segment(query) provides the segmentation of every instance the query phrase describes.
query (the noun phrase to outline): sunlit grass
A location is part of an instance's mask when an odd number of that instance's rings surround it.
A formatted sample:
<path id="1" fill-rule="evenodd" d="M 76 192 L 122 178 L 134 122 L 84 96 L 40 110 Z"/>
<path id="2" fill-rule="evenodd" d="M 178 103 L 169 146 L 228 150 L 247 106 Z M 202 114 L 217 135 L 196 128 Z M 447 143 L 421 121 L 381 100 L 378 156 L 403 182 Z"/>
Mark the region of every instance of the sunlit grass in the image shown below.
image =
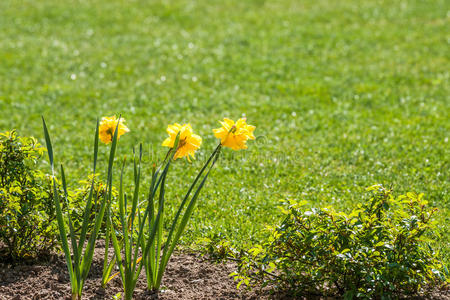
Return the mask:
<path id="1" fill-rule="evenodd" d="M 143 141 L 148 169 L 156 151 L 161 159 L 164 150 L 157 146 L 164 140 L 166 124 L 190 122 L 195 131 L 203 137 L 203 143 L 194 166 L 200 167 L 216 142 L 211 130 L 218 127 L 217 120 L 227 117 L 238 119 L 244 112 L 250 123 L 256 125 L 256 139 L 244 154 L 225 151 L 199 202 L 184 243 L 191 244 L 200 237 L 220 234 L 238 244 L 258 239 L 263 233 L 264 225 L 278 218 L 278 199 L 293 198 L 310 200 L 312 205 L 335 205 L 339 209 L 353 207 L 356 202 L 364 201 L 364 188 L 375 183 L 390 185 L 399 193 L 412 190 L 425 193 L 430 202 L 440 209 L 439 218 L 442 234 L 440 245 L 448 248 L 450 155 L 449 142 L 450 123 L 448 33 L 446 29 L 448 5 L 447 1 L 220 1 L 55 1 L 19 1 L 2 0 L 0 5 L 0 127 L 2 131 L 17 128 L 22 135 L 34 135 L 43 142 L 40 116 L 45 115 L 54 136 L 58 136 L 53 147 L 73 177 L 67 180 L 72 185 L 89 174 L 91 139 L 96 117 L 122 113 L 131 132 L 120 141 L 117 155 L 131 154 L 131 147 Z M 193 176 L 195 170 L 187 171 L 178 160 L 168 181 L 174 208 L 182 196 L 184 176 Z M 107 148 L 98 150 L 105 171 Z"/>

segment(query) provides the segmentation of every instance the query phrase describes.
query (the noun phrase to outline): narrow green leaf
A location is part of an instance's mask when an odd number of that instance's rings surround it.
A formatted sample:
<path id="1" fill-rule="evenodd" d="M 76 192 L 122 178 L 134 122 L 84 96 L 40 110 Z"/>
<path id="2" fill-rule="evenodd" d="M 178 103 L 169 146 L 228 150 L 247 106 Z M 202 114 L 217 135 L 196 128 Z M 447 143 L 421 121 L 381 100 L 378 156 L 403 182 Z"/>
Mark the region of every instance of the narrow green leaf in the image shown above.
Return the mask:
<path id="1" fill-rule="evenodd" d="M 118 128 L 120 120 L 120 116 L 116 128 L 114 134 L 110 151 L 109 161 L 108 166 L 107 187 L 109 190 L 109 194 L 104 196 L 100 205 L 100 212 L 96 215 L 94 228 L 88 241 L 85 252 L 83 256 L 81 271 L 82 275 L 82 284 L 83 284 L 88 274 L 92 261 L 95 244 L 100 227 L 103 220 L 107 201 L 111 201 L 112 179 L 112 172 L 114 160 L 118 138 Z"/>
<path id="2" fill-rule="evenodd" d="M 99 122 L 97 118 L 94 140 L 93 172 L 93 176 L 91 185 L 84 212 L 79 242 L 78 243 L 78 252 L 81 254 L 86 238 L 87 231 L 89 223 L 90 216 L 92 208 L 92 200 L 94 191 L 95 177 L 96 168 L 98 152 L 99 130 Z"/>
<path id="3" fill-rule="evenodd" d="M 218 149 L 215 155 L 211 165 L 208 170 L 195 192 L 194 195 L 190 201 L 181 221 L 174 238 L 172 242 L 168 239 L 164 251 L 160 264 L 158 271 L 158 275 L 156 283 L 156 288 L 158 289 L 160 285 L 163 275 L 169 259 L 173 252 L 175 247 L 183 232 L 191 216 L 200 192 L 204 185 L 220 154 L 220 144 L 217 149 Z"/>
<path id="4" fill-rule="evenodd" d="M 110 263 L 108 257 L 110 241 L 110 237 L 111 223 L 110 218 L 111 220 L 111 203 L 108 203 L 108 205 L 106 209 L 106 226 L 105 245 L 104 260 L 103 264 L 102 281 L 102 286 L 104 289 L 107 280 L 110 275 L 111 270 L 109 268 Z"/>
<path id="5" fill-rule="evenodd" d="M 96 123 L 96 127 L 94 141 L 94 147 L 93 164 L 93 172 L 94 176 L 95 176 L 97 161 L 98 153 L 99 135 L 99 121 L 97 117 Z"/>
<path id="6" fill-rule="evenodd" d="M 161 176 L 162 176 L 162 181 L 160 189 L 160 198 L 158 212 L 154 223 L 158 225 L 164 206 L 165 183 L 169 163 L 166 166 L 166 167 Z M 157 228 L 156 227 L 158 226 L 153 226 L 148 238 L 145 250 L 144 251 L 143 256 L 147 256 L 150 249 L 150 246 L 155 238 Z"/>
<path id="7" fill-rule="evenodd" d="M 67 236 L 61 207 L 60 204 L 59 193 L 56 184 L 55 176 L 54 171 L 53 150 L 51 140 L 44 118 L 42 117 L 45 138 L 47 150 L 51 167 L 54 198 L 54 201 L 58 226 L 61 241 L 63 250 L 65 255 L 67 268 L 68 268 L 71 285 L 72 294 L 77 294 L 78 288 L 78 283 L 75 277 L 73 267 L 70 250 L 68 244 Z"/>
<path id="8" fill-rule="evenodd" d="M 52 145 L 48 131 L 44 117 L 42 117 L 44 133 L 46 143 L 47 151 L 51 167 L 52 173 L 53 176 L 54 174 L 54 167 L 53 150 Z"/>
<path id="9" fill-rule="evenodd" d="M 121 254 L 121 248 L 119 245 L 116 234 L 114 228 L 111 231 L 111 236 L 112 240 L 118 267 L 122 279 L 123 278 L 125 277 L 123 266 L 123 262 Z"/>
<path id="10" fill-rule="evenodd" d="M 72 222 L 70 214 L 70 210 L 68 200 L 67 201 L 68 196 L 67 187 L 64 169 L 62 163 L 60 166 L 61 170 L 62 184 L 64 192 L 64 200 L 67 210 L 66 219 L 67 217 L 68 222 L 70 235 L 73 254 L 74 265 L 75 273 L 77 280 L 77 282 L 80 282 L 81 278 L 80 277 L 80 258 L 77 245 L 77 242 Z"/>
<path id="11" fill-rule="evenodd" d="M 220 153 L 221 145 L 222 144 L 219 144 L 208 159 L 207 161 L 198 174 L 189 188 L 184 198 L 177 211 L 167 238 L 166 244 L 169 244 L 171 240 L 172 236 L 177 224 L 178 220 L 191 193 L 193 189 L 196 185 L 198 181 L 201 177 L 203 173 L 213 159 L 215 157 Z M 164 258 L 164 253 L 163 256 Z"/>

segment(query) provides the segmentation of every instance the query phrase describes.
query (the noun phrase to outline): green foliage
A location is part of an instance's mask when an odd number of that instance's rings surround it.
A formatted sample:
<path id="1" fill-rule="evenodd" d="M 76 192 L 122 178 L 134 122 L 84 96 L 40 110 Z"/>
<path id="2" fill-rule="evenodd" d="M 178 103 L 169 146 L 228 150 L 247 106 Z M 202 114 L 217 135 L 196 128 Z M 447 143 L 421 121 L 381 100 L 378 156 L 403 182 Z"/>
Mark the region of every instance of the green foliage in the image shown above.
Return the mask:
<path id="1" fill-rule="evenodd" d="M 232 274 L 242 282 L 248 284 L 252 282 L 272 282 L 290 290 L 296 294 L 317 294 L 329 296 L 342 296 L 348 299 L 357 298 L 387 298 L 418 293 L 431 286 L 448 281 L 448 270 L 438 259 L 439 255 L 428 245 L 430 241 L 426 236 L 434 230 L 436 225 L 432 218 L 436 209 L 429 208 L 422 194 L 409 193 L 395 197 L 379 184 L 369 188 L 373 195 L 364 205 L 360 205 L 348 214 L 337 212 L 330 207 L 319 209 L 308 209 L 304 207 L 306 202 L 289 201 L 288 209 L 281 208 L 286 216 L 282 223 L 271 231 L 271 238 L 264 244 L 251 249 L 240 264 L 240 274 Z"/>
<path id="2" fill-rule="evenodd" d="M 44 118 L 42 118 L 43 126 L 49 161 L 52 173 L 52 181 L 54 197 L 54 203 L 59 232 L 62 248 L 64 252 L 70 280 L 71 284 L 72 299 L 80 300 L 82 293 L 84 284 L 89 273 L 93 258 L 95 245 L 98 235 L 108 203 L 111 203 L 112 192 L 112 170 L 117 142 L 117 129 L 115 132 L 111 143 L 107 175 L 107 191 L 102 199 L 95 216 L 94 222 L 95 224 L 88 232 L 91 213 L 94 188 L 94 177 L 92 180 L 89 195 L 86 202 L 80 234 L 76 235 L 70 213 L 66 212 L 68 208 L 68 202 L 69 194 L 63 164 L 60 165 L 62 193 L 58 188 L 59 184 L 55 178 L 54 155 L 50 136 Z M 98 120 L 94 137 L 93 166 L 93 174 L 96 174 L 96 170 L 98 154 L 99 125 Z M 65 210 L 61 203 L 66 204 Z M 68 231 L 66 227 L 65 221 L 67 221 Z"/>
<path id="3" fill-rule="evenodd" d="M 17 260 L 23 258 L 34 258 L 41 254 L 45 254 L 54 249 L 57 243 L 57 231 L 55 221 L 55 212 L 53 202 L 53 196 L 49 177 L 37 169 L 36 165 L 41 157 L 45 150 L 33 137 L 19 137 L 15 131 L 0 133 L 0 240 L 6 247 L 8 259 Z"/>
<path id="4" fill-rule="evenodd" d="M 108 204 L 106 210 L 106 214 L 116 215 L 118 212 L 118 193 L 115 187 L 111 184 L 111 197 L 108 199 L 108 186 L 105 182 L 101 180 L 99 174 L 90 174 L 87 180 L 79 181 L 80 187 L 71 193 L 69 191 L 70 207 L 70 213 L 75 235 L 80 236 L 83 229 L 83 224 L 86 224 L 86 231 L 88 234 L 94 231 L 95 224 L 95 220 L 97 212 L 100 211 L 102 199 L 107 198 Z M 98 238 L 104 238 L 105 242 L 104 263 L 102 275 L 102 287 L 104 288 L 109 280 L 117 259 L 114 254 L 111 260 L 108 256 L 110 241 L 111 222 L 114 222 L 114 227 L 117 227 L 121 224 L 117 218 L 108 218 L 102 219 L 98 234 Z M 84 222 L 86 206 L 90 200 L 92 207 L 87 218 Z M 121 237 L 121 232 L 116 233 Z M 92 196 L 91 193 L 91 187 L 92 189 Z"/>
<path id="5" fill-rule="evenodd" d="M 197 244 L 202 250 L 204 252 L 208 254 L 210 258 L 216 261 L 220 261 L 229 259 L 238 256 L 237 250 L 233 247 L 232 242 L 228 240 L 224 237 L 218 234 L 210 238 L 206 237 L 197 240 Z"/>
<path id="6" fill-rule="evenodd" d="M 86 206 L 86 202 L 89 197 L 91 186 L 93 183 L 92 208 L 90 212 L 87 230 L 89 233 L 93 229 L 96 212 L 99 210 L 101 202 L 107 191 L 107 184 L 99 178 L 99 174 L 92 175 L 91 173 L 86 180 L 79 181 L 79 187 L 72 192 L 69 191 L 70 212 L 75 232 L 79 234 L 81 230 L 84 216 L 84 211 Z M 113 215 L 118 212 L 117 201 L 118 192 L 113 185 L 111 188 L 111 211 Z M 107 221 L 103 219 L 98 236 L 104 238 L 106 233 Z"/>

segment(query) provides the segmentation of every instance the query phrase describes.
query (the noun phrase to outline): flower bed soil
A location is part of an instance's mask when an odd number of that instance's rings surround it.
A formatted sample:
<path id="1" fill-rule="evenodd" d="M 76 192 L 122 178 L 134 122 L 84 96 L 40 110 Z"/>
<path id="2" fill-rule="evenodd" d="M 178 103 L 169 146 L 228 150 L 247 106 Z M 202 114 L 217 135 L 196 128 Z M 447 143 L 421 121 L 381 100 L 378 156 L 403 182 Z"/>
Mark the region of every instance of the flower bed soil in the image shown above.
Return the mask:
<path id="1" fill-rule="evenodd" d="M 243 288 L 237 290 L 235 281 L 228 275 L 235 270 L 235 264 L 231 262 L 223 263 L 214 263 L 206 258 L 194 254 L 176 253 L 171 259 L 163 279 L 163 289 L 158 293 L 151 293 L 146 290 L 146 284 L 143 271 L 137 285 L 134 296 L 135 299 L 257 299 L 288 299 L 281 294 L 271 294 L 269 289 L 248 291 Z M 48 300 L 65 299 L 70 300 L 70 284 L 66 265 L 63 256 L 54 255 L 48 259 L 31 265 L 23 264 L 14 266 L 4 263 L 0 263 L 0 300 L 29 300 L 44 299 Z M 83 299 L 112 299 L 117 293 L 122 292 L 122 288 L 119 275 L 113 279 L 104 290 L 100 285 L 102 273 L 103 253 L 103 246 L 100 242 L 95 252 L 92 268 L 83 292 Z M 435 299 L 450 300 L 450 291 L 440 290 L 421 297 L 414 297 L 414 299 Z M 321 299 L 318 297 L 306 297 L 303 299 Z"/>
<path id="2" fill-rule="evenodd" d="M 135 299 L 268 299 L 271 295 L 267 292 L 249 292 L 242 288 L 238 290 L 235 283 L 229 275 L 234 269 L 234 263 L 216 264 L 203 257 L 192 254 L 176 253 L 170 261 L 163 280 L 163 290 L 158 293 L 147 293 L 144 272 L 142 272 L 135 291 Z M 0 263 L 0 300 L 27 300 L 44 299 L 48 300 L 57 299 L 70 299 L 70 283 L 67 268 L 63 256 L 54 255 L 46 261 L 28 265 L 20 265 L 12 266 L 4 263 Z M 107 284 L 106 290 L 100 287 L 102 273 L 103 253 L 103 247 L 95 248 L 95 254 L 91 271 L 83 291 L 83 299 L 112 299 L 114 295 L 123 291 L 119 275 Z"/>

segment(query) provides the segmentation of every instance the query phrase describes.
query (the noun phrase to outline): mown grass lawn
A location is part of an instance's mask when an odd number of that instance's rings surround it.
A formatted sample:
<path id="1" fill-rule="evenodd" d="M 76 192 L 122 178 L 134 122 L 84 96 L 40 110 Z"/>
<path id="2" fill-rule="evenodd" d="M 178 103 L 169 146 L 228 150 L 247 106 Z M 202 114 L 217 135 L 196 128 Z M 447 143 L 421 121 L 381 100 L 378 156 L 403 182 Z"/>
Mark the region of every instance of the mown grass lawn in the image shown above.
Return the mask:
<path id="1" fill-rule="evenodd" d="M 44 142 L 40 116 L 45 116 L 54 140 L 57 161 L 64 163 L 72 186 L 90 172 L 92 137 L 96 117 L 122 113 L 132 131 L 120 140 L 120 155 L 131 154 L 131 148 L 143 140 L 148 164 L 164 151 L 159 145 L 166 136 L 165 128 L 168 123 L 189 122 L 204 139 L 202 149 L 193 165 L 178 160 L 170 179 L 169 202 L 178 203 L 193 174 L 217 142 L 211 131 L 224 116 L 236 119 L 245 114 L 249 123 L 257 126 L 257 141 L 249 144 L 249 151 L 233 153 L 227 148 L 204 193 L 183 243 L 191 245 L 201 237 L 220 235 L 238 245 L 257 240 L 264 235 L 264 225 L 277 220 L 279 200 L 293 198 L 310 200 L 311 205 L 332 205 L 345 210 L 365 200 L 365 187 L 377 183 L 391 185 L 397 193 L 409 191 L 423 192 L 433 205 L 439 208 L 439 247 L 449 250 L 450 197 L 449 100 L 448 1 L 440 1 L 306 1 L 111 1 L 23 1 L 1 0 L 0 5 L 0 131 L 18 128 L 21 135 L 32 135 Z M 107 148 L 102 146 L 101 153 L 106 157 Z"/>

